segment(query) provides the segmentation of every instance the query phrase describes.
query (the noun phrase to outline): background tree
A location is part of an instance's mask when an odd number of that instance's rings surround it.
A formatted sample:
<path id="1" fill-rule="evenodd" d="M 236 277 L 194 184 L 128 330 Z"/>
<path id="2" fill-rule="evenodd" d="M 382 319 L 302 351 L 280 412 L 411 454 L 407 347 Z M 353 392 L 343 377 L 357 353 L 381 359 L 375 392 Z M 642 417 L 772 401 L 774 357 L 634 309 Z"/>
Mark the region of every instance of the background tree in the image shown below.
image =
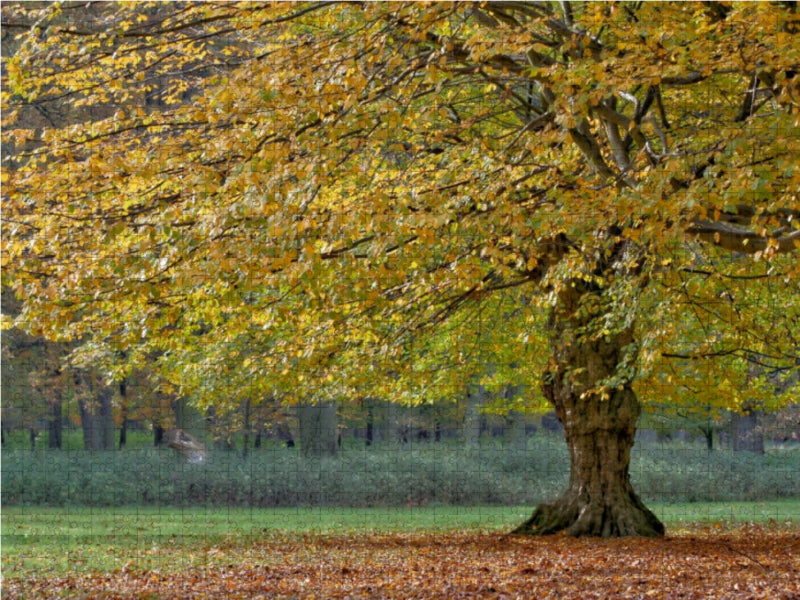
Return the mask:
<path id="1" fill-rule="evenodd" d="M 2 416 L 4 441 L 6 432 L 15 429 L 24 429 L 28 431 L 31 449 L 34 449 L 42 424 L 46 420 L 50 424 L 50 419 L 55 419 L 56 413 L 60 413 L 61 399 L 56 386 L 50 387 L 51 393 L 49 397 L 44 396 L 42 383 L 48 379 L 44 356 L 46 348 L 44 340 L 29 337 L 20 331 L 4 333 L 2 341 Z M 48 429 L 50 444 L 60 448 L 58 424 L 54 423 Z M 51 368 L 57 368 L 51 364 Z"/>
<path id="2" fill-rule="evenodd" d="M 563 426 L 572 461 L 569 489 L 559 501 L 539 507 L 519 531 L 581 535 L 660 535 L 664 527 L 631 490 L 627 464 L 642 403 L 671 401 L 734 408 L 746 401 L 769 373 L 798 369 L 797 249 L 800 51 L 794 5 L 655 3 L 584 4 L 495 2 L 484 4 L 237 4 L 103 5 L 85 20 L 64 18 L 71 5 L 15 12 L 30 27 L 17 54 L 5 63 L 4 113 L 9 124 L 26 109 L 62 105 L 89 107 L 101 117 L 60 128 L 3 128 L 14 144 L 36 142 L 5 169 L 4 278 L 25 303 L 15 325 L 56 339 L 81 341 L 79 359 L 91 362 L 124 350 L 126 362 L 107 364 L 107 376 L 118 379 L 147 362 L 202 407 L 261 397 L 326 401 L 372 395 L 402 402 L 451 396 L 485 373 L 485 364 L 512 367 L 527 389 L 542 389 L 531 405 L 551 404 Z M 219 396 L 218 381 L 240 384 L 247 395 Z M 753 363 L 765 376 L 747 377 Z"/>

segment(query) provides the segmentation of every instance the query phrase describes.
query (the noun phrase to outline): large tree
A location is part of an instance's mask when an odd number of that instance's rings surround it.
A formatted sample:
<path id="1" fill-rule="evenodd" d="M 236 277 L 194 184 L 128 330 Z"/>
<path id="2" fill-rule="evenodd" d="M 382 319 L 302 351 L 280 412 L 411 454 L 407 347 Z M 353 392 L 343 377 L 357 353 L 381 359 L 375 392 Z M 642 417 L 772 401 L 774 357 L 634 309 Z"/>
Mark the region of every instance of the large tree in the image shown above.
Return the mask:
<path id="1" fill-rule="evenodd" d="M 85 17 L 75 4 L 49 5 L 43 12 L 4 6 L 4 26 L 30 24 L 19 52 L 4 64 L 4 136 L 27 147 L 4 172 L 3 278 L 25 302 L 16 325 L 60 339 L 80 340 L 83 361 L 125 355 L 125 362 L 105 361 L 114 378 L 148 361 L 200 403 L 222 404 L 266 396 L 322 401 L 367 395 L 397 399 L 434 397 L 515 368 L 527 391 L 539 387 L 563 424 L 572 460 L 570 487 L 557 502 L 539 507 L 519 531 L 581 535 L 661 535 L 664 527 L 632 490 L 627 472 L 637 419 L 645 402 L 680 402 L 733 408 L 749 400 L 752 365 L 766 375 L 798 367 L 798 275 L 800 157 L 800 24 L 793 3 L 322 3 L 305 4 L 199 3 L 101 5 Z M 62 128 L 14 129 L 16 115 L 65 105 L 99 115 Z"/>

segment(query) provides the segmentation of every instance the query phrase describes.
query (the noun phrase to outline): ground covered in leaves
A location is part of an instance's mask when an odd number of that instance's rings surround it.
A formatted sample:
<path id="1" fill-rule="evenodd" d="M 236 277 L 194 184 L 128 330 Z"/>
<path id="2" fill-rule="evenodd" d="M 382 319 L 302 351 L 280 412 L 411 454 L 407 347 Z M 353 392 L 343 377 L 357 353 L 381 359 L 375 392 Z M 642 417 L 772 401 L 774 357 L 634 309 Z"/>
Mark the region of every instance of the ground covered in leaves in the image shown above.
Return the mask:
<path id="1" fill-rule="evenodd" d="M 12 576 L 3 580 L 3 598 L 157 599 L 244 598 L 529 598 L 563 598 L 800 599 L 800 532 L 795 528 L 743 525 L 731 531 L 707 527 L 683 531 L 660 540 L 627 538 L 614 540 L 576 539 L 554 536 L 536 538 L 486 533 L 448 533 L 332 536 L 255 537 L 192 550 L 207 555 L 206 565 L 181 566 L 186 547 L 176 552 L 174 568 L 142 570 L 132 564 L 108 573 L 78 573 L 55 576 Z"/>

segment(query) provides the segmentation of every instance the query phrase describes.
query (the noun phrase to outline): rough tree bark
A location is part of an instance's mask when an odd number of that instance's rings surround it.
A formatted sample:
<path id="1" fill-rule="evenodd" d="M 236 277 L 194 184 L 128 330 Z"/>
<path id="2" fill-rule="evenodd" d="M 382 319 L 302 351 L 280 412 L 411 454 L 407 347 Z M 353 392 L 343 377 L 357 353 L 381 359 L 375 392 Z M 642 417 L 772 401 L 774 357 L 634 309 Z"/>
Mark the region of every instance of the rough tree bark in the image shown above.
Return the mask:
<path id="1" fill-rule="evenodd" d="M 634 361 L 635 343 L 631 328 L 596 337 L 585 333 L 593 315 L 587 315 L 587 293 L 596 299 L 603 293 L 583 282 L 576 281 L 559 293 L 559 300 L 549 316 L 551 354 L 543 385 L 544 394 L 552 404 L 563 427 L 571 459 L 570 485 L 562 497 L 552 503 L 539 506 L 530 518 L 516 529 L 515 533 L 546 534 L 561 532 L 574 536 L 662 536 L 665 528 L 654 513 L 645 507 L 632 488 L 629 477 L 629 463 L 640 406 L 629 379 L 620 378 L 620 367 Z M 612 377 L 617 385 L 612 387 L 605 385 Z"/>

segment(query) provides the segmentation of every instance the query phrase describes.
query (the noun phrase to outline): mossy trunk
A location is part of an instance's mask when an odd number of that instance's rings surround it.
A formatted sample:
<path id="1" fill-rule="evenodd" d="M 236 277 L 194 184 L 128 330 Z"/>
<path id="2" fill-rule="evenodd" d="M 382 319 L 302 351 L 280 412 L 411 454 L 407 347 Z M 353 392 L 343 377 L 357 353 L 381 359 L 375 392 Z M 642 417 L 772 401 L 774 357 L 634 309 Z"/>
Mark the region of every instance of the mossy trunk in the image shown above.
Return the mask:
<path id="1" fill-rule="evenodd" d="M 631 327 L 608 331 L 595 327 L 597 313 L 602 305 L 595 291 L 587 291 L 587 287 L 578 284 L 560 293 L 558 305 L 552 310 L 549 323 L 551 355 L 543 386 L 544 395 L 552 404 L 563 427 L 571 459 L 570 485 L 562 497 L 550 504 L 539 506 L 530 518 L 516 529 L 516 533 L 547 534 L 562 532 L 572 536 L 662 536 L 665 528 L 654 514 L 645 507 L 632 488 L 629 476 L 630 457 L 640 406 L 630 382 L 636 351 Z"/>

